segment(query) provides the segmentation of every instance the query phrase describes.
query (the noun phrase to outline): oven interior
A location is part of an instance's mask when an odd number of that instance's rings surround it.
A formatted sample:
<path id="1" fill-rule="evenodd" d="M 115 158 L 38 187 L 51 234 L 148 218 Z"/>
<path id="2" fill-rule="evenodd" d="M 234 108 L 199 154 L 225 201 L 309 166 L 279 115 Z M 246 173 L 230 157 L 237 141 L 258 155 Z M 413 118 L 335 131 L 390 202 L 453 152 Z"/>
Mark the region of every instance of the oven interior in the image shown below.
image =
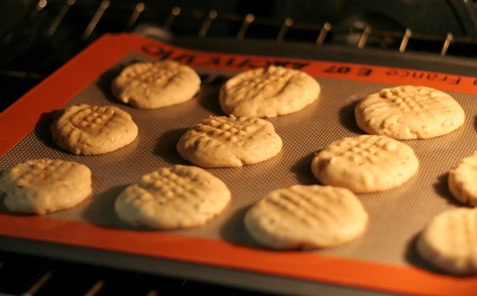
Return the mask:
<path id="1" fill-rule="evenodd" d="M 301 1 L 282 0 L 252 1 L 192 1 L 66 0 L 7 0 L 0 3 L 0 76 L 4 85 L 0 90 L 0 111 L 4 110 L 24 94 L 105 33 L 133 32 L 184 46 L 228 52 L 262 53 L 274 48 L 296 52 L 297 57 L 311 55 L 330 60 L 388 64 L 406 64 L 436 70 L 434 61 L 440 61 L 438 71 L 458 72 L 461 67 L 472 70 L 477 54 L 477 3 L 471 0 L 453 1 L 430 0 L 424 1 L 309 0 Z M 125 295 L 206 294 L 213 292 L 230 295 L 242 294 L 259 295 L 266 292 L 245 290 L 237 287 L 202 282 L 187 278 L 161 276 L 34 255 L 5 251 L 0 249 L 0 293 L 15 295 Z M 381 58 L 372 59 L 375 54 Z"/>

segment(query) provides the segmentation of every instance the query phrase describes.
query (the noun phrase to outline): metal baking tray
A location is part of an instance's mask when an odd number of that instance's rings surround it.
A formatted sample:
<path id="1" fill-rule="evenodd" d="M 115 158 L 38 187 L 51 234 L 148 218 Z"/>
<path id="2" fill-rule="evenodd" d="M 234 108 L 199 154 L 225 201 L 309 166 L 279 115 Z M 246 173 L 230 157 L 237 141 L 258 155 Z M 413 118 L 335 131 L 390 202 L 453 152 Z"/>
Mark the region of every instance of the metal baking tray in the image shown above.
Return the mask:
<path id="1" fill-rule="evenodd" d="M 0 249 L 27 253 L 159 274 L 167 274 L 275 293 L 315 294 L 319 291 L 358 294 L 398 293 L 403 294 L 463 294 L 477 289 L 477 278 L 452 276 L 440 273 L 421 260 L 415 251 L 414 241 L 429 220 L 442 211 L 463 206 L 454 201 L 446 186 L 446 172 L 460 159 L 471 154 L 475 149 L 477 133 L 474 121 L 477 111 L 477 79 L 464 74 L 472 72 L 472 68 L 459 60 L 441 59 L 440 72 L 432 57 L 422 59 L 400 56 L 385 65 L 379 65 L 387 55 L 368 56 L 366 61 L 355 61 L 365 53 L 345 55 L 344 49 L 334 52 L 347 58 L 341 59 L 319 49 L 272 47 L 257 42 L 254 47 L 239 46 L 232 51 L 226 44 L 219 45 L 211 38 L 207 42 L 163 39 L 145 34 L 105 35 L 40 84 L 0 115 L 0 169 L 4 170 L 26 159 L 46 157 L 78 161 L 90 167 L 93 173 L 93 196 L 79 207 L 43 216 L 15 215 L 0 207 Z M 468 116 L 464 126 L 448 135 L 432 139 L 406 141 L 415 151 L 420 161 L 419 173 L 403 186 L 385 192 L 358 195 L 370 215 L 370 225 L 364 236 L 347 245 L 331 249 L 308 251 L 273 251 L 262 248 L 249 237 L 243 226 L 242 219 L 247 208 L 271 190 L 296 184 L 318 184 L 311 174 L 310 165 L 313 154 L 334 140 L 347 136 L 362 134 L 354 122 L 353 108 L 357 100 L 384 87 L 404 84 L 425 85 L 448 92 L 462 105 Z M 224 213 L 203 227 L 173 231 L 160 231 L 126 225 L 118 219 L 113 210 L 114 200 L 121 190 L 144 174 L 165 166 L 188 163 L 180 158 L 174 145 L 185 130 L 210 115 L 223 115 L 218 102 L 218 92 L 222 83 L 234 73 L 270 64 L 296 68 L 313 75 L 323 87 L 320 99 L 299 112 L 270 119 L 284 143 L 281 153 L 268 161 L 240 168 L 207 169 L 228 185 L 233 195 L 232 203 Z M 139 127 L 139 136 L 132 144 L 112 153 L 93 156 L 76 156 L 60 150 L 52 141 L 48 128 L 54 111 L 78 102 L 99 105 L 116 105 L 130 113 Z M 173 59 L 193 67 L 200 74 L 202 81 L 201 93 L 189 102 L 165 108 L 150 110 L 135 109 L 114 99 L 109 90 L 111 79 L 128 63 L 161 59 Z"/>

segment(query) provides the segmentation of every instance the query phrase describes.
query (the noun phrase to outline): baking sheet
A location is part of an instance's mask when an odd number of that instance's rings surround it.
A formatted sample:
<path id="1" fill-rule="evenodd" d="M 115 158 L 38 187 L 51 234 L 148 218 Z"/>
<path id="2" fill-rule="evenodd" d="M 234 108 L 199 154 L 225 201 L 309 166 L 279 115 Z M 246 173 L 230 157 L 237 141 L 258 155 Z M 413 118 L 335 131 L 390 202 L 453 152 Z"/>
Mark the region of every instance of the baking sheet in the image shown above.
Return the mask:
<path id="1" fill-rule="evenodd" d="M 26 159 L 46 157 L 77 161 L 89 166 L 93 173 L 93 197 L 76 208 L 40 217 L 9 214 L 3 207 L 0 213 L 0 234 L 9 237 L 28 239 L 144 256 L 169 259 L 281 276 L 391 292 L 449 294 L 477 289 L 477 278 L 457 278 L 439 273 L 420 260 L 414 249 L 414 240 L 428 221 L 442 211 L 461 206 L 453 200 L 446 186 L 446 172 L 460 159 L 474 152 L 477 135 L 474 121 L 477 108 L 475 79 L 471 77 L 387 67 L 261 56 L 252 56 L 196 51 L 133 35 L 114 35 L 105 37 L 81 54 L 0 116 L 2 134 L 0 168 L 4 170 Z M 354 121 L 353 108 L 357 100 L 384 87 L 401 84 L 427 85 L 449 92 L 463 106 L 467 116 L 464 126 L 451 134 L 433 139 L 406 141 L 415 151 L 420 161 L 420 169 L 417 175 L 402 187 L 379 193 L 358 195 L 370 215 L 369 228 L 363 237 L 347 245 L 328 250 L 279 252 L 262 249 L 248 236 L 242 224 L 243 215 L 247 208 L 271 190 L 296 184 L 317 184 L 310 171 L 310 164 L 314 153 L 339 138 L 361 134 Z M 281 153 L 269 161 L 240 168 L 207 169 L 228 185 L 233 195 L 232 203 L 223 214 L 203 227 L 174 231 L 158 231 L 127 225 L 119 220 L 113 210 L 114 200 L 121 190 L 144 174 L 165 166 L 188 163 L 181 159 L 174 146 L 185 130 L 210 115 L 223 115 L 218 104 L 218 89 L 227 78 L 241 71 L 272 63 L 300 69 L 316 77 L 323 88 L 319 101 L 296 113 L 270 119 L 284 143 Z M 139 136 L 131 145 L 109 154 L 92 156 L 76 156 L 62 151 L 52 143 L 48 128 L 53 112 L 65 106 L 79 103 L 116 105 L 130 113 L 139 127 Z M 136 109 L 115 100 L 109 90 L 109 83 L 123 66 L 136 61 L 147 61 L 168 58 L 193 66 L 203 78 L 201 92 L 196 98 L 183 104 L 155 110 Z"/>

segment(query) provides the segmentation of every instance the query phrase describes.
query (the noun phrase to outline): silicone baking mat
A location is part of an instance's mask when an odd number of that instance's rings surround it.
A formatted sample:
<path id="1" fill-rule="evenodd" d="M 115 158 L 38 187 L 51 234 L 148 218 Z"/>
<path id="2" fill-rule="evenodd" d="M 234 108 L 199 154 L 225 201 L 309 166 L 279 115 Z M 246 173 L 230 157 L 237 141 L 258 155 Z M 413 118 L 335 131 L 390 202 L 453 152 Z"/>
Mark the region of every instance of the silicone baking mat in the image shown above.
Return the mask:
<path id="1" fill-rule="evenodd" d="M 458 294 L 477 290 L 477 278 L 452 276 L 440 273 L 421 260 L 415 250 L 415 240 L 421 230 L 436 215 L 451 208 L 462 207 L 451 197 L 446 184 L 447 172 L 458 160 L 471 154 L 475 149 L 477 134 L 475 124 L 477 84 L 475 78 L 448 74 L 407 69 L 290 58 L 231 54 L 191 50 L 135 35 L 105 35 L 0 115 L 0 170 L 5 170 L 27 159 L 46 157 L 77 161 L 90 167 L 93 173 L 93 195 L 88 201 L 75 208 L 43 216 L 15 215 L 0 208 L 0 236 L 9 237 L 156 258 L 160 258 L 291 278 L 387 292 L 419 294 Z M 463 106 L 467 117 L 464 126 L 450 134 L 432 139 L 406 141 L 415 151 L 420 161 L 419 173 L 401 187 L 384 192 L 358 195 L 371 217 L 366 234 L 350 244 L 330 249 L 307 251 L 272 251 L 259 247 L 245 231 L 242 221 L 246 209 L 271 190 L 298 184 L 317 184 L 309 169 L 313 154 L 339 138 L 362 134 L 354 122 L 353 107 L 358 100 L 385 87 L 406 84 L 430 86 L 450 93 Z M 180 158 L 175 149 L 176 142 L 185 130 L 210 115 L 223 115 L 218 102 L 218 89 L 227 78 L 242 71 L 271 64 L 280 65 L 305 71 L 317 79 L 323 88 L 319 100 L 299 112 L 270 119 L 284 143 L 281 154 L 265 162 L 240 168 L 207 169 L 228 185 L 233 195 L 232 203 L 220 216 L 201 227 L 175 231 L 160 231 L 130 226 L 120 221 L 114 212 L 113 203 L 119 192 L 142 175 L 164 166 L 188 163 Z M 129 112 L 139 127 L 139 136 L 133 143 L 115 152 L 93 156 L 76 156 L 60 150 L 52 141 L 48 128 L 54 111 L 78 102 L 96 105 L 115 105 Z M 152 110 L 136 109 L 114 99 L 109 90 L 110 81 L 126 64 L 151 60 L 172 59 L 191 66 L 201 75 L 202 85 L 199 95 L 184 104 Z"/>

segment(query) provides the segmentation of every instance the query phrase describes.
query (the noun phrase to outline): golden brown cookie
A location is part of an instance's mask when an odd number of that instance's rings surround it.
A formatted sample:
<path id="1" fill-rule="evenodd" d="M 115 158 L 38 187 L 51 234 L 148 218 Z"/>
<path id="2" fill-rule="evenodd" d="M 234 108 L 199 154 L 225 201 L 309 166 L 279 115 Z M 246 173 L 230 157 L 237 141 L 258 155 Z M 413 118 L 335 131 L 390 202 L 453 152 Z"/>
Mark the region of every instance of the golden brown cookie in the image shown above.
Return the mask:
<path id="1" fill-rule="evenodd" d="M 419 236 L 417 242 L 417 252 L 426 260 L 442 271 L 457 275 L 477 275 L 477 209 L 460 208 L 446 211 L 438 215 L 430 221 Z"/>
<path id="2" fill-rule="evenodd" d="M 89 168 L 82 164 L 70 161 L 43 158 L 39 159 L 28 160 L 18 164 L 3 173 L 0 178 L 0 191 L 4 196 L 4 204 L 11 212 L 38 214 L 44 214 L 74 207 L 89 197 L 92 192 L 92 185 L 91 172 Z"/>
<path id="3" fill-rule="evenodd" d="M 368 134 L 383 135 L 399 140 L 420 139 L 432 138 L 450 133 L 463 125 L 465 119 L 465 115 L 464 111 L 457 101 L 447 93 L 429 87 L 405 85 L 396 87 L 383 89 L 376 93 L 370 95 L 359 102 L 355 108 L 355 115 L 356 121 L 359 127 Z"/>
<path id="4" fill-rule="evenodd" d="M 473 207 L 477 206 L 477 151 L 472 154 L 472 155 L 462 159 L 456 164 L 456 166 L 449 171 L 448 180 L 448 185 L 449 189 L 455 198 L 462 203 Z"/>
<path id="5" fill-rule="evenodd" d="M 112 81 L 111 88 L 113 95 L 119 100 L 123 102 L 139 108 L 150 109 L 171 106 L 185 102 L 193 98 L 199 91 L 201 82 L 199 77 L 195 70 L 190 67 L 171 60 L 165 60 L 157 62 L 147 62 L 135 63 L 125 67 L 119 75 Z"/>
<path id="6" fill-rule="evenodd" d="M 177 149 L 180 155 L 185 159 L 196 165 L 203 167 L 238 167 L 253 164 L 264 161 L 273 157 L 281 151 L 282 145 L 282 141 L 271 123 L 263 119 L 256 118 L 236 117 L 232 115 L 227 117 L 223 116 L 211 116 L 207 118 L 194 127 L 185 132 L 179 140 L 177 144 Z"/>
<path id="7" fill-rule="evenodd" d="M 303 71 L 277 66 L 267 66 L 269 67 L 255 69 L 242 72 L 229 79 L 221 88 L 219 99 L 222 109 L 227 115 L 231 114 L 240 117 L 264 117 L 269 118 L 296 112 L 304 108 L 318 99 L 321 91 L 320 84 L 312 77 Z"/>
<path id="8" fill-rule="evenodd" d="M 225 183 L 210 173 L 198 167 L 191 166 L 176 165 L 172 167 L 165 167 L 153 172 L 144 175 L 136 182 L 128 186 L 117 198 L 115 204 L 115 211 L 121 219 L 133 225 L 142 225 L 157 229 L 176 229 L 200 226 L 221 213 L 229 202 L 231 198 L 231 194 Z"/>
<path id="9" fill-rule="evenodd" d="M 384 136 L 370 135 L 359 135 L 361 136 L 343 138 L 333 142 L 316 154 L 311 163 L 311 169 L 315 177 L 323 184 L 343 187 L 347 188 L 356 193 L 366 193 L 387 190 L 401 185 L 415 175 L 418 169 L 419 162 L 411 147 L 401 142 Z"/>
<path id="10" fill-rule="evenodd" d="M 130 115 L 125 111 L 114 106 L 93 106 L 85 104 L 70 106 L 60 112 L 53 122 L 50 128 L 54 142 L 62 148 L 74 154 L 90 155 L 97 154 L 102 154 L 114 151 L 131 143 L 138 136 L 138 128 Z"/>
<path id="11" fill-rule="evenodd" d="M 361 203 L 352 192 L 347 189 L 338 187 L 314 185 L 296 185 L 272 191 L 250 208 L 245 214 L 244 223 L 249 234 L 262 245 L 273 249 L 320 248 L 326 248 L 333 247 L 348 243 L 362 235 L 367 227 L 368 215 Z"/>

